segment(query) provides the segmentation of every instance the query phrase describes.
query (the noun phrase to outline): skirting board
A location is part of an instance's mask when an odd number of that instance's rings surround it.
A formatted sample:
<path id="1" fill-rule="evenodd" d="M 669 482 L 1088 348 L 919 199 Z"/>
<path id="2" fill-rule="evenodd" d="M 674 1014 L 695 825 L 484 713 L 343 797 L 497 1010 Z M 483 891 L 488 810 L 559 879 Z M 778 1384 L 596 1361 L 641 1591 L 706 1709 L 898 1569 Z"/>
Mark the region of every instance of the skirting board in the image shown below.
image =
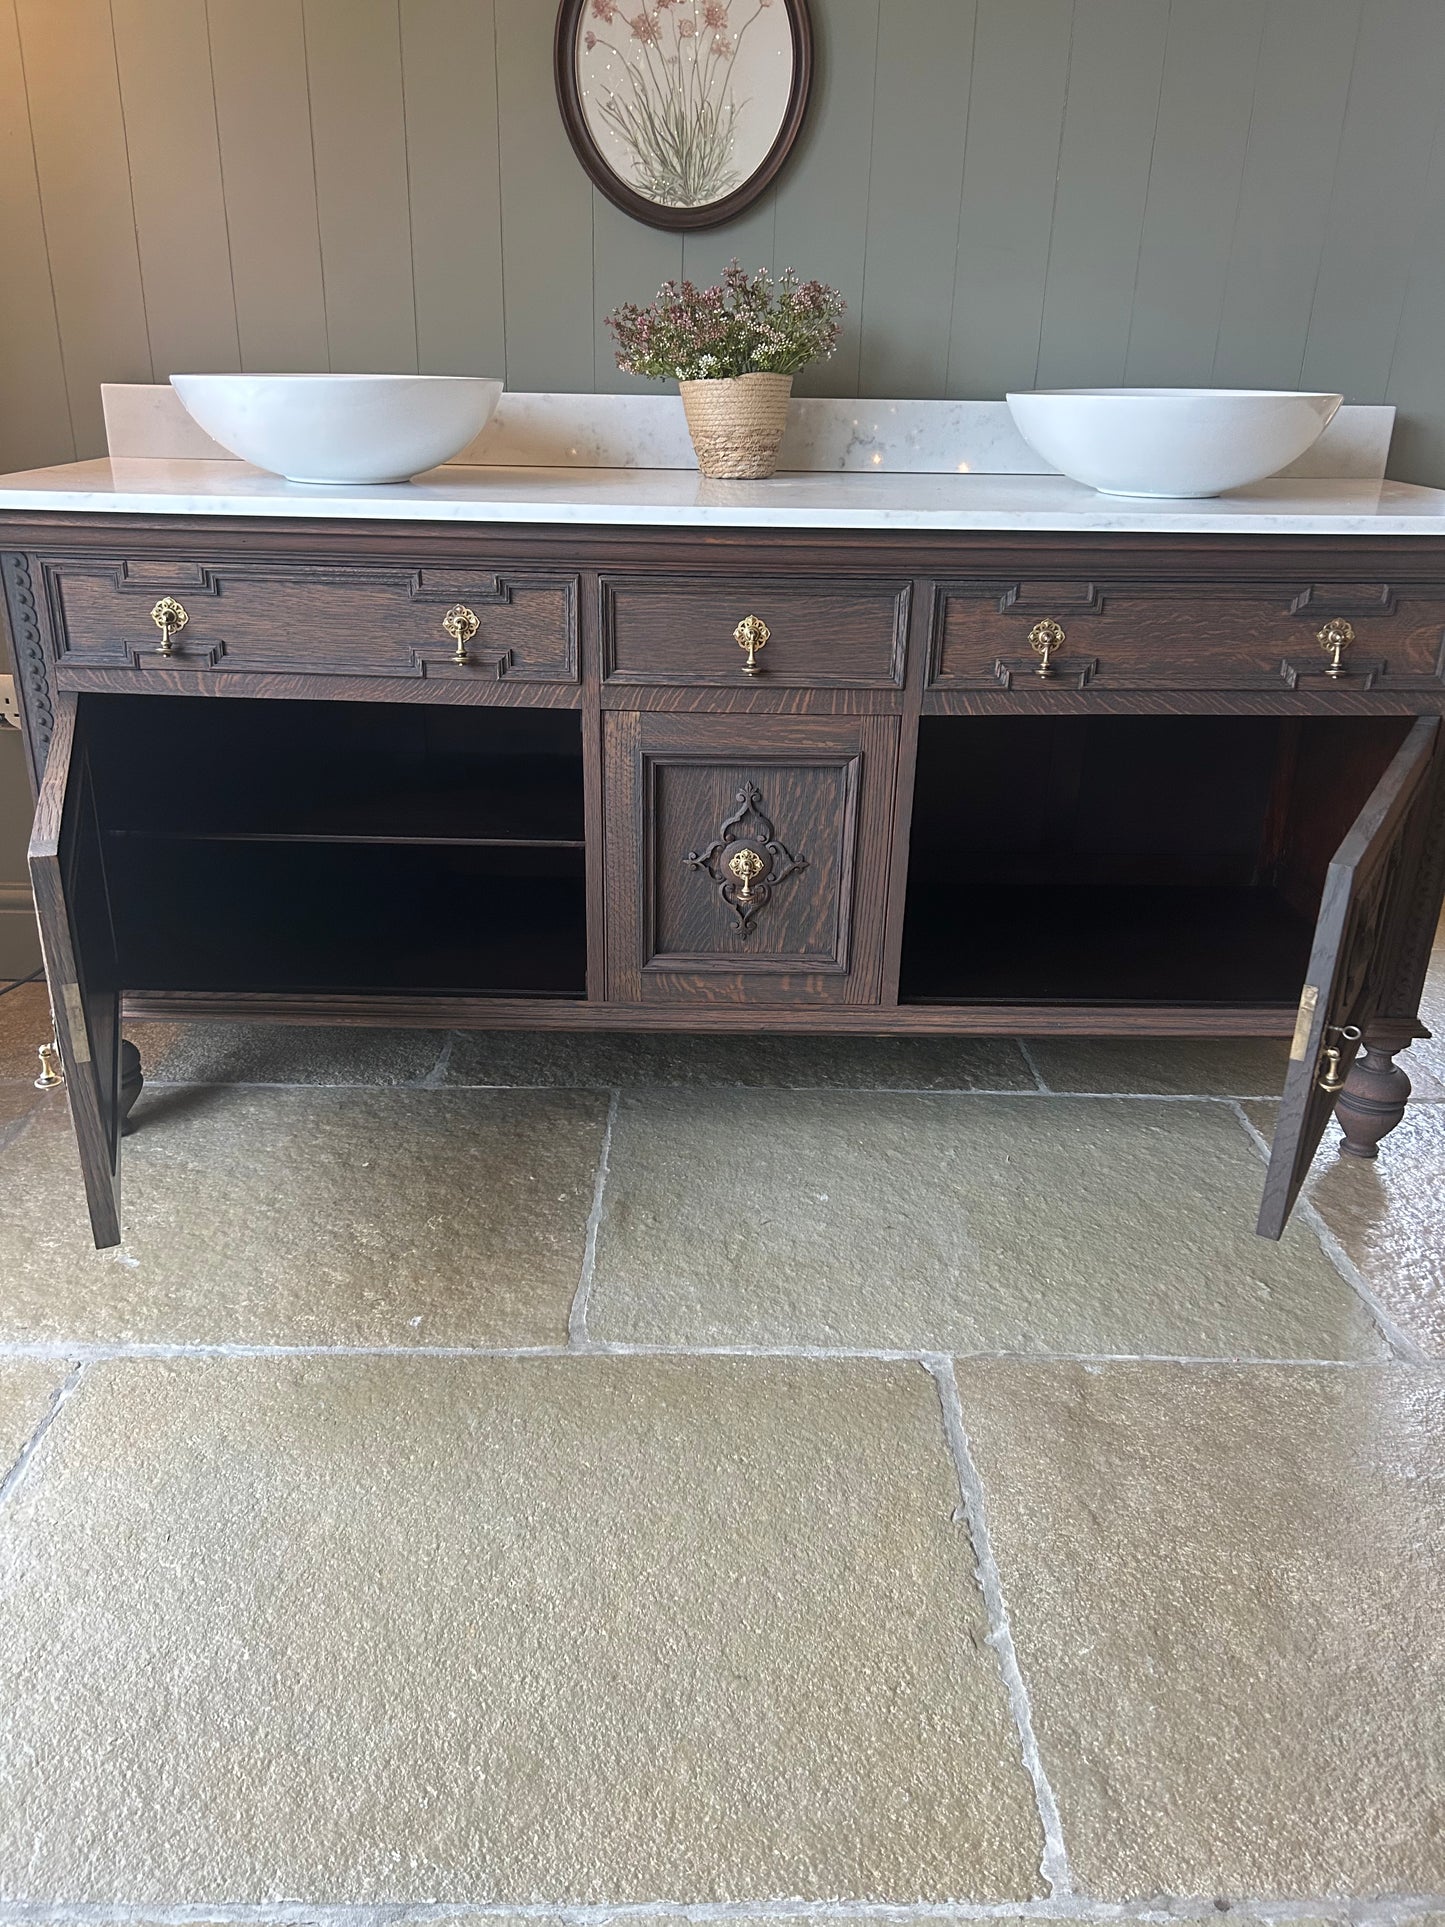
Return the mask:
<path id="1" fill-rule="evenodd" d="M 41 958 L 32 899 L 28 884 L 17 882 L 0 882 L 0 983 L 27 976 L 40 966 Z"/>

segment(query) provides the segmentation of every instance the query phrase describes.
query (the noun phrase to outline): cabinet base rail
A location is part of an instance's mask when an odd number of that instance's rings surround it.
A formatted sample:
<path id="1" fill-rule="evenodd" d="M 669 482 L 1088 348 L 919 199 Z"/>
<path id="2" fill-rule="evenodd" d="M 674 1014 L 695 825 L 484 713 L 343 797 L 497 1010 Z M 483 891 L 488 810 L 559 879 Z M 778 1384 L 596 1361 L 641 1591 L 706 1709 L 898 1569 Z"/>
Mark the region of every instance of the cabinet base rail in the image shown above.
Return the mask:
<path id="1" fill-rule="evenodd" d="M 684 1008 L 557 1000 L 540 1001 L 446 995 L 324 995 L 205 992 L 136 993 L 124 997 L 124 1016 L 135 1021 L 194 1021 L 406 1028 L 799 1033 L 851 1035 L 1110 1036 L 1174 1037 L 1291 1036 L 1297 1016 L 1293 1005 L 1202 1006 L 1046 1004 L 906 1005 L 893 1008 L 834 1006 L 823 1022 L 815 1009 L 750 1004 Z"/>

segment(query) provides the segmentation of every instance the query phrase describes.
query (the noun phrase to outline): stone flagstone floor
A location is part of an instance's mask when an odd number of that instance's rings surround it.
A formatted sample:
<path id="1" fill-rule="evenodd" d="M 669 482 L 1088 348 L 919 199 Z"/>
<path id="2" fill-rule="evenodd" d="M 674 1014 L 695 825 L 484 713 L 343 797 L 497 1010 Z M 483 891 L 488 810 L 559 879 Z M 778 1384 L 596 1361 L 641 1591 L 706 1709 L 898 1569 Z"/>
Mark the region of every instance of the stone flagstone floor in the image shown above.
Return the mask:
<path id="1" fill-rule="evenodd" d="M 1251 1234 L 1282 1044 L 639 1039 L 132 1028 L 150 1077 L 126 1149 L 126 1245 L 105 1255 L 88 1248 L 64 1095 L 31 1088 L 44 993 L 0 994 L 0 1922 L 191 1924 L 724 1918 L 1311 1919 L 1445 1927 L 1445 1042 L 1409 1053 L 1419 1100 L 1374 1167 L 1321 1154 L 1299 1219 L 1277 1248 Z M 1445 952 L 1429 1010 L 1445 1039 Z"/>

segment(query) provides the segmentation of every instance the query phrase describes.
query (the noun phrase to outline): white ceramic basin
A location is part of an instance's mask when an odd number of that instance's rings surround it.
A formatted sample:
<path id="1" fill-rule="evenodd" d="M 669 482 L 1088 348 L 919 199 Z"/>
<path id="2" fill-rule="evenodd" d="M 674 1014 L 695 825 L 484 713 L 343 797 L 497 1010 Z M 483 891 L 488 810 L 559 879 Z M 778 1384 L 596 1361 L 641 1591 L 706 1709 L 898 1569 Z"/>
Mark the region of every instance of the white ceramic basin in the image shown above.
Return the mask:
<path id="1" fill-rule="evenodd" d="M 188 412 L 213 439 L 240 458 L 299 483 L 358 484 L 404 481 L 449 459 L 465 448 L 491 418 L 504 387 L 502 381 L 476 377 L 345 374 L 172 375 L 171 383 Z"/>
<path id="2" fill-rule="evenodd" d="M 1035 452 L 1071 478 L 1108 494 L 1173 498 L 1204 498 L 1266 478 L 1298 458 L 1318 439 L 1343 401 L 1339 394 L 1236 390 L 1120 388 L 1009 393 L 1006 398 L 1016 427 Z"/>

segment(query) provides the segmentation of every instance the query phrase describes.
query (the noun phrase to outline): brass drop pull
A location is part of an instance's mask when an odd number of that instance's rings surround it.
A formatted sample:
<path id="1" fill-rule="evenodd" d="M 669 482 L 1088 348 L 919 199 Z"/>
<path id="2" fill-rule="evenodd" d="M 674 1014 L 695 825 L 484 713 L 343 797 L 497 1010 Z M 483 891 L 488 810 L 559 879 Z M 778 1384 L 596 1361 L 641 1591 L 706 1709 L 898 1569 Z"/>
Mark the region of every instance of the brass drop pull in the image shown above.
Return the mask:
<path id="1" fill-rule="evenodd" d="M 65 1079 L 58 1044 L 53 1040 L 38 1046 L 40 1071 L 33 1083 L 36 1090 L 48 1090 L 64 1085 Z"/>
<path id="2" fill-rule="evenodd" d="M 756 676 L 762 673 L 756 659 L 758 654 L 766 645 L 770 638 L 770 630 L 762 620 L 754 615 L 749 615 L 740 622 L 733 634 L 739 646 L 746 651 L 745 674 Z"/>
<path id="3" fill-rule="evenodd" d="M 1351 623 L 1341 618 L 1328 620 L 1318 633 L 1317 639 L 1322 650 L 1331 657 L 1325 673 L 1332 679 L 1341 679 L 1350 673 L 1344 666 L 1342 660 L 1344 653 L 1355 641 L 1355 632 Z"/>
<path id="4" fill-rule="evenodd" d="M 745 847 L 735 853 L 728 863 L 728 869 L 740 885 L 736 898 L 738 904 L 750 904 L 752 900 L 752 885 L 762 873 L 765 867 L 764 859 L 753 849 Z"/>
<path id="5" fill-rule="evenodd" d="M 1345 1063 L 1346 1045 L 1352 1062 L 1354 1054 L 1353 1046 L 1359 1043 L 1362 1034 L 1358 1026 L 1335 1027 L 1332 1033 L 1344 1039 L 1344 1045 L 1328 1045 L 1323 1052 L 1318 1087 L 1321 1092 L 1333 1096 L 1338 1095 L 1345 1087 L 1348 1073 Z"/>
<path id="6" fill-rule="evenodd" d="M 451 661 L 459 665 L 466 665 L 470 660 L 467 644 L 476 636 L 480 626 L 479 619 L 473 610 L 466 605 L 458 604 L 449 609 L 443 618 L 443 628 L 456 645 Z"/>
<path id="7" fill-rule="evenodd" d="M 167 596 L 157 601 L 150 612 L 151 618 L 161 633 L 161 639 L 156 652 L 167 658 L 173 655 L 173 637 L 189 623 L 188 612 L 182 604 L 173 597 Z"/>
<path id="8" fill-rule="evenodd" d="M 1053 661 L 1054 654 L 1063 647 L 1066 640 L 1066 632 L 1056 620 L 1046 619 L 1036 623 L 1029 633 L 1029 645 L 1040 657 L 1040 663 L 1036 673 L 1040 678 L 1052 679 L 1057 673 Z"/>

